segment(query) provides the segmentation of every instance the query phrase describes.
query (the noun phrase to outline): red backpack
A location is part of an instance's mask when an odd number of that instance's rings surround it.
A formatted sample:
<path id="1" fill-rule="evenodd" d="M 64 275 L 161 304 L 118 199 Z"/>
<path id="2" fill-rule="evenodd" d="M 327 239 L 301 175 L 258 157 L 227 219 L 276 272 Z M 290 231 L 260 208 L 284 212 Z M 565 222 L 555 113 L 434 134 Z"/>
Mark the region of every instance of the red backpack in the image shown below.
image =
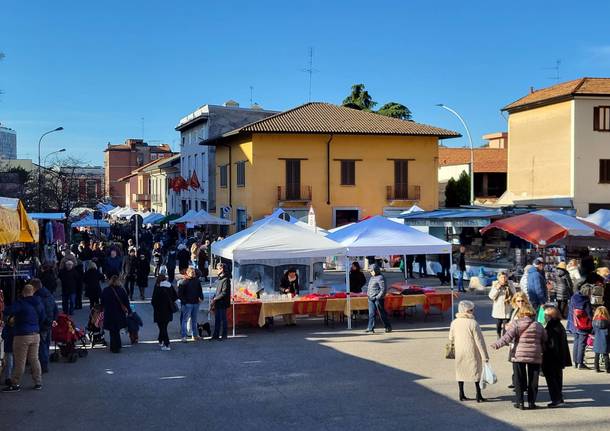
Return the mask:
<path id="1" fill-rule="evenodd" d="M 590 331 L 592 328 L 592 323 L 591 319 L 588 315 L 585 310 L 579 309 L 575 309 L 573 312 L 573 316 L 574 324 L 577 330 L 584 331 Z"/>

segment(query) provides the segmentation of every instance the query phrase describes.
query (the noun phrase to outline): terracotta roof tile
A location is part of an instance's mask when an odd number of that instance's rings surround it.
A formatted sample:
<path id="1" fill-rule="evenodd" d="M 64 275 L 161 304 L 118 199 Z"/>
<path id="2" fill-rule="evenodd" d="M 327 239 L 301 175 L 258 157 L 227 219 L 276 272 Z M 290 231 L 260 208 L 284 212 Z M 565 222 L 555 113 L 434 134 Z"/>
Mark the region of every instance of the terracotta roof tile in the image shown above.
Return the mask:
<path id="1" fill-rule="evenodd" d="M 311 102 L 247 125 L 225 135 L 232 135 L 243 132 L 266 133 L 316 133 L 388 135 L 405 135 L 436 136 L 440 138 L 448 138 L 461 137 L 459 133 L 449 130 L 419 123 L 392 118 L 369 112 L 356 110 L 327 103 Z"/>
<path id="2" fill-rule="evenodd" d="M 507 173 L 507 149 L 487 148 L 474 148 L 474 172 L 500 173 Z M 445 166 L 466 164 L 470 163 L 470 148 L 461 148 L 439 147 L 439 166 Z"/>
<path id="3" fill-rule="evenodd" d="M 610 78 L 588 78 L 586 77 L 554 85 L 543 89 L 537 90 L 527 95 L 504 107 L 503 110 L 508 111 L 517 110 L 520 108 L 539 106 L 552 103 L 578 95 L 606 95 L 610 96 Z"/>

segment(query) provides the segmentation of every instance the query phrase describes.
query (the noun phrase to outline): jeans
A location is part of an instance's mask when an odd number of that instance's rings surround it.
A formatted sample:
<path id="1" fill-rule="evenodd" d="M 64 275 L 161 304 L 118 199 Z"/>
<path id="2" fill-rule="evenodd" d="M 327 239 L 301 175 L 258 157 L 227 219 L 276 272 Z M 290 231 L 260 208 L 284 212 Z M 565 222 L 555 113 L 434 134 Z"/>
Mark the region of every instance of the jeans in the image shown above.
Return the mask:
<path id="1" fill-rule="evenodd" d="M 220 328 L 222 325 L 222 339 L 227 337 L 227 308 L 215 307 L 215 320 L 214 325 L 213 338 L 219 338 Z"/>
<path id="2" fill-rule="evenodd" d="M 72 293 L 74 294 L 62 294 L 62 310 L 65 314 L 72 315 L 74 311 L 76 298 L 76 293 Z"/>
<path id="3" fill-rule="evenodd" d="M 10 380 L 11 376 L 14 366 L 14 357 L 12 352 L 5 352 L 5 366 L 4 373 L 1 377 L 2 377 L 0 384 L 1 382 L 3 385 L 6 380 Z"/>
<path id="4" fill-rule="evenodd" d="M 42 383 L 41 374 L 41 368 L 38 356 L 40 337 L 38 333 L 33 335 L 19 336 L 15 336 L 13 342 L 14 368 L 11 377 L 11 383 L 14 385 L 19 385 L 22 376 L 25 370 L 26 360 L 29 362 L 33 381 L 37 385 Z"/>
<path id="5" fill-rule="evenodd" d="M 458 291 L 464 291 L 463 278 L 464 272 L 462 271 L 457 271 L 457 283 Z"/>
<path id="6" fill-rule="evenodd" d="M 386 329 L 391 329 L 391 325 L 389 323 L 384 306 L 384 299 L 371 299 L 369 296 L 368 301 L 368 314 L 369 312 L 368 321 L 368 330 L 372 330 L 375 328 L 376 312 L 378 311 L 381 319 Z"/>
<path id="7" fill-rule="evenodd" d="M 159 343 L 164 343 L 162 344 L 166 347 L 170 345 L 170 342 L 168 332 L 168 326 L 169 322 L 157 322 L 157 325 L 159 329 L 159 333 L 158 338 Z"/>
<path id="8" fill-rule="evenodd" d="M 197 319 L 199 304 L 182 304 L 181 311 L 181 337 L 183 338 L 187 337 L 187 323 L 190 316 L 191 322 L 191 328 L 192 336 L 197 336 Z"/>
<path id="9" fill-rule="evenodd" d="M 51 337 L 50 330 L 45 331 L 41 331 L 40 334 L 39 352 L 38 353 L 40 364 L 43 371 L 46 371 L 48 368 L 49 359 L 50 339 Z"/>
<path id="10" fill-rule="evenodd" d="M 535 403 L 536 401 L 538 390 L 538 385 L 540 370 L 540 364 L 523 363 L 513 362 L 513 369 L 515 377 L 515 390 L 518 403 L 523 404 L 524 401 L 523 396 L 524 391 L 527 390 L 528 398 L 528 402 L 530 405 Z"/>
<path id="11" fill-rule="evenodd" d="M 574 333 L 573 350 L 573 361 L 574 365 L 579 365 L 584 364 L 584 356 L 586 344 L 587 334 Z"/>

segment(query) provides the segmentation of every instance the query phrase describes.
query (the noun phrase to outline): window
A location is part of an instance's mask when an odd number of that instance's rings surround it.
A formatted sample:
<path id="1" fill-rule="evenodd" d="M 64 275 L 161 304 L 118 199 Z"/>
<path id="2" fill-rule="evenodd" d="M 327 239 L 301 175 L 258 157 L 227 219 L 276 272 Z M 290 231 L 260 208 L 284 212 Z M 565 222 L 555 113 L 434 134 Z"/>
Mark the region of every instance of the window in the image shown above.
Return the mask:
<path id="1" fill-rule="evenodd" d="M 610 159 L 602 159 L 600 160 L 599 171 L 599 183 L 610 183 Z"/>
<path id="2" fill-rule="evenodd" d="M 85 184 L 86 190 L 86 195 L 88 200 L 96 199 L 97 197 L 97 182 L 94 180 L 87 180 Z"/>
<path id="3" fill-rule="evenodd" d="M 286 165 L 286 194 L 285 198 L 288 200 L 300 199 L 301 190 L 301 159 L 288 159 L 285 161 Z"/>
<path id="4" fill-rule="evenodd" d="M 242 187 L 245 186 L 245 167 L 246 163 L 245 161 L 241 161 L 236 163 L 236 183 L 238 187 Z"/>
<path id="5" fill-rule="evenodd" d="M 394 189 L 395 187 L 394 194 L 395 199 L 407 199 L 408 193 L 408 160 L 394 160 L 394 170 L 395 172 Z"/>
<path id="6" fill-rule="evenodd" d="M 610 132 L 610 106 L 599 106 L 594 108 L 594 123 L 593 127 L 594 131 L 601 131 Z"/>
<path id="7" fill-rule="evenodd" d="M 340 184 L 346 186 L 355 186 L 355 160 L 341 160 L 341 180 Z"/>
<path id="8" fill-rule="evenodd" d="M 220 187 L 225 188 L 227 187 L 228 183 L 228 165 L 221 165 L 220 168 Z"/>

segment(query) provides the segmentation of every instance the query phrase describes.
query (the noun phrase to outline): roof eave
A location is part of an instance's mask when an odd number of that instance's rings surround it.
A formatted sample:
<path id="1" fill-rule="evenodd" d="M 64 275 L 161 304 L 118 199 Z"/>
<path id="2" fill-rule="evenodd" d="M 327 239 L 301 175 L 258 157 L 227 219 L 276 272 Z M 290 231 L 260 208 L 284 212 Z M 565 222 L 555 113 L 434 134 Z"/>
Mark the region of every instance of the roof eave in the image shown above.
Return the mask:
<path id="1" fill-rule="evenodd" d="M 533 102 L 526 103 L 514 106 L 510 106 L 514 104 L 510 104 L 501 109 L 502 112 L 514 113 L 549 105 L 571 100 L 575 97 L 572 93 L 567 95 L 563 95 L 537 101 Z"/>
<path id="2" fill-rule="evenodd" d="M 178 124 L 175 128 L 176 131 L 181 131 L 185 129 L 189 128 L 201 122 L 206 121 L 208 120 L 209 116 L 209 114 L 203 114 L 190 120 L 182 124 Z"/>

